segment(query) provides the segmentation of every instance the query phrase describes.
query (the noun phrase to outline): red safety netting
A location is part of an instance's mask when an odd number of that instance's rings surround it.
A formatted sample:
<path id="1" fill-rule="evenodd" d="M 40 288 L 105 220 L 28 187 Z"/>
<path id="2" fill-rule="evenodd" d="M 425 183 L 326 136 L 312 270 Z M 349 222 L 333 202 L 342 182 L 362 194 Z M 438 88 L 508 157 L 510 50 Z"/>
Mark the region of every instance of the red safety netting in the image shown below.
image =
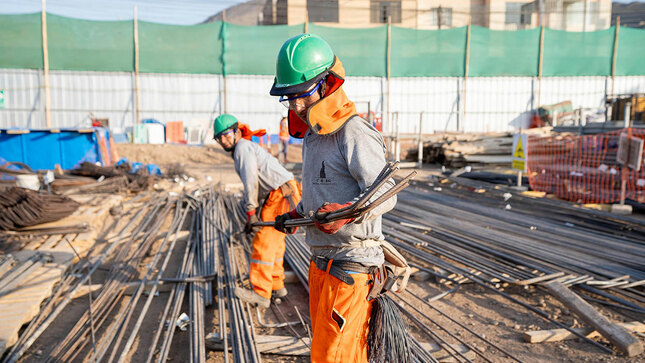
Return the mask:
<path id="1" fill-rule="evenodd" d="M 567 136 L 533 137 L 529 139 L 527 164 L 529 181 L 531 189 L 551 193 L 560 198 L 580 203 L 611 203 L 619 201 L 621 196 L 621 186 L 623 178 L 626 182 L 626 190 L 625 197 L 642 203 L 645 202 L 645 160 L 641 161 L 641 166 L 639 171 L 620 165 L 617 161 L 620 134 L 626 134 L 636 138 L 645 139 L 645 129 L 625 129 L 601 134 L 581 136 Z"/>

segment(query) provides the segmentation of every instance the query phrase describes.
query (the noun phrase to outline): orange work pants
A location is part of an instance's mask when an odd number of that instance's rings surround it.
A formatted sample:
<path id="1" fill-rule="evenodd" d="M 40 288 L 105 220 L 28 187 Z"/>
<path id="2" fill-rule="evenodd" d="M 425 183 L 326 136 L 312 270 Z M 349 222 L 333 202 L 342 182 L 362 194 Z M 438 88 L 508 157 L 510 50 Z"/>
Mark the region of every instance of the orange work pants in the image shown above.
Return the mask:
<path id="1" fill-rule="evenodd" d="M 264 298 L 270 299 L 272 291 L 278 290 L 284 287 L 284 275 L 283 260 L 285 249 L 285 234 L 278 231 L 272 227 L 264 227 L 254 235 L 252 244 L 253 246 L 250 263 L 250 280 L 253 287 L 254 291 Z M 281 187 L 270 192 L 262 208 L 260 216 L 262 221 L 274 221 L 277 216 L 289 212 L 291 208 L 287 199 L 283 195 Z M 288 182 L 294 192 L 292 196 L 294 205 L 300 201 L 301 194 L 297 183 L 294 179 Z"/>
<path id="2" fill-rule="evenodd" d="M 367 353 L 367 341 L 369 318 L 371 314 L 372 302 L 367 300 L 367 296 L 371 287 L 369 274 L 361 273 L 351 274 L 355 284 L 350 286 L 328 273 L 317 268 L 312 261 L 309 268 L 310 312 L 313 335 L 311 345 L 311 362 L 316 363 L 324 362 L 363 363 L 368 362 Z"/>

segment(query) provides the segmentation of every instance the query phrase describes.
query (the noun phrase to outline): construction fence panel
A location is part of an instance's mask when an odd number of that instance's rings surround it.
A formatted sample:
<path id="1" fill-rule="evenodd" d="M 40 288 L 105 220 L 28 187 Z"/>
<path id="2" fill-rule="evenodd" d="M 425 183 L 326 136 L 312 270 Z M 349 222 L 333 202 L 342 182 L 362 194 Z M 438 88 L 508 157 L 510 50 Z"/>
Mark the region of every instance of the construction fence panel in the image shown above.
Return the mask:
<path id="1" fill-rule="evenodd" d="M 529 139 L 527 163 L 529 181 L 532 189 L 554 194 L 560 198 L 580 203 L 613 203 L 619 201 L 621 196 L 622 181 L 626 181 L 626 190 L 625 197 L 641 203 L 645 202 L 645 160 L 641 160 L 639 171 L 620 165 L 617 160 L 620 135 L 630 135 L 636 138 L 645 139 L 645 129 L 625 129 L 601 134 L 581 136 L 571 136 L 563 135 Z"/>
<path id="2" fill-rule="evenodd" d="M 645 93 L 645 76 L 629 76 L 627 77 L 614 77 L 613 82 L 613 93 L 618 94 L 644 93 Z M 611 78 L 608 82 L 612 82 Z M 610 88 L 609 93 L 612 92 Z"/>
<path id="3" fill-rule="evenodd" d="M 460 77 L 437 77 L 427 78 L 411 77 L 409 78 L 394 78 L 390 80 L 390 110 L 392 123 L 399 122 L 399 133 L 418 133 L 420 117 L 423 117 L 422 124 L 423 133 L 429 133 L 449 131 L 458 131 L 460 88 L 462 84 Z M 391 133 L 396 132 L 396 125 L 387 125 L 386 132 Z"/>
<path id="4" fill-rule="evenodd" d="M 544 30 L 543 76 L 604 76 L 611 75 L 611 69 L 615 29 L 612 27 L 608 29 L 591 32 L 571 32 L 549 29 Z M 639 74 L 645 72 L 641 70 Z"/>
<path id="5" fill-rule="evenodd" d="M 41 13 L 33 14 L 7 15 L 0 15 L 0 68 L 37 69 L 43 69 L 42 32 Z"/>
<path id="6" fill-rule="evenodd" d="M 44 94 L 41 87 L 42 81 L 42 71 L 27 69 L 0 69 L 0 89 L 4 98 L 4 108 L 0 108 L 0 128 L 4 129 L 13 128 L 28 128 L 32 129 L 45 128 L 46 125 L 43 111 L 44 104 L 43 100 Z"/>
<path id="7" fill-rule="evenodd" d="M 541 89 L 540 104 L 552 104 L 571 99 L 573 108 L 585 107 L 600 109 L 604 107 L 605 92 L 611 92 L 612 77 L 545 77 L 539 82 L 537 77 L 449 77 L 404 77 L 392 78 L 388 81 L 382 77 L 350 77 L 345 80 L 344 88 L 350 99 L 356 103 L 357 111 L 366 116 L 369 109 L 375 122 L 383 122 L 384 132 L 394 132 L 395 128 L 387 123 L 388 88 L 390 120 L 399 122 L 399 131 L 405 133 L 418 133 L 419 115 L 423 112 L 423 133 L 447 131 L 503 131 L 526 126 L 533 110 L 537 107 L 538 89 Z M 191 125 L 207 128 L 214 117 L 225 109 L 256 128 L 265 128 L 272 134 L 277 133 L 278 121 L 287 111 L 268 93 L 274 78 L 270 75 L 230 75 L 226 77 L 226 90 L 221 75 L 170 73 L 166 74 L 149 73 L 140 75 L 140 119 L 153 118 L 163 122 L 183 121 L 186 126 Z M 110 118 L 110 128 L 116 133 L 125 132 L 134 124 L 134 77 L 132 72 L 103 72 L 51 71 L 50 78 L 52 128 L 90 126 L 90 118 Z M 43 75 L 41 70 L 0 69 L 0 89 L 4 97 L 4 108 L 0 107 L 0 128 L 16 127 L 45 128 Z M 645 92 L 645 76 L 614 77 L 614 93 Z"/>
<path id="8" fill-rule="evenodd" d="M 642 75 L 644 72 L 645 55 L 642 53 L 645 48 L 645 29 L 640 29 L 621 27 L 618 36 L 618 44 L 616 58 L 616 64 L 615 75 L 619 76 L 634 75 Z"/>
<path id="9" fill-rule="evenodd" d="M 460 130 L 472 132 L 482 132 L 505 131 L 529 127 L 534 108 L 536 104 L 533 98 L 533 91 L 536 80 L 532 77 L 469 77 L 465 82 L 465 101 L 464 118 Z"/>
<path id="10" fill-rule="evenodd" d="M 253 129 L 266 129 L 269 134 L 277 134 L 279 130 L 279 125 L 281 118 L 287 114 L 287 110 L 283 105 L 278 102 L 278 98 L 269 95 L 269 91 L 273 83 L 274 77 L 269 75 L 259 76 L 237 75 L 226 76 L 227 96 L 227 112 L 236 116 L 240 122 L 247 124 Z"/>
<path id="11" fill-rule="evenodd" d="M 183 26 L 152 23 L 140 21 L 138 25 L 138 31 L 140 52 L 140 72 L 161 73 L 201 73 L 222 74 L 222 67 L 221 22 L 217 22 L 192 26 Z"/>
<path id="12" fill-rule="evenodd" d="M 50 70 L 106 71 L 134 71 L 133 21 L 92 21 L 70 18 L 48 14 L 47 19 L 49 62 Z"/>
<path id="13" fill-rule="evenodd" d="M 347 75 L 356 76 L 369 76 L 382 77 L 386 76 L 387 40 L 387 26 L 362 29 L 347 29 L 321 26 L 316 24 L 309 24 L 309 32 L 320 36 L 328 42 L 343 64 Z M 279 45 L 275 51 L 276 56 Z"/>
<path id="14" fill-rule="evenodd" d="M 358 114 L 367 119 L 369 118 L 368 112 L 371 113 L 372 121 L 382 125 L 384 108 L 384 93 L 386 89 L 386 82 L 384 78 L 380 77 L 347 77 L 343 87 L 350 100 L 355 103 Z"/>
<path id="15" fill-rule="evenodd" d="M 165 123 L 171 121 L 183 121 L 185 127 L 199 127 L 205 130 L 214 118 L 222 112 L 222 84 L 222 77 L 218 75 L 172 74 L 141 74 L 140 79 L 141 88 L 140 93 L 140 115 L 141 119 L 154 119 Z"/>
<path id="16" fill-rule="evenodd" d="M 51 98 L 51 122 L 52 128 L 84 128 L 91 127 L 91 118 L 109 118 L 110 128 L 114 131 L 118 131 L 133 124 L 134 119 L 133 110 L 133 84 L 132 73 L 126 72 L 85 72 L 63 71 L 51 71 L 50 76 Z M 44 119 L 42 127 L 44 128 Z"/>
<path id="17" fill-rule="evenodd" d="M 300 25 L 296 26 L 280 25 L 260 27 L 258 26 L 244 26 L 225 23 L 222 31 L 224 40 L 223 39 L 224 74 L 275 75 L 275 61 L 279 50 L 282 44 L 289 38 L 303 32 L 303 27 Z"/>
<path id="18" fill-rule="evenodd" d="M 470 34 L 469 76 L 476 77 L 503 76 L 538 76 L 538 71 L 540 28 L 535 29 L 511 31 L 499 31 L 472 25 Z"/>
<path id="19" fill-rule="evenodd" d="M 434 31 L 428 30 L 418 30 L 392 26 L 391 31 L 391 77 L 442 77 L 463 76 L 465 71 L 466 27 Z"/>
<path id="20" fill-rule="evenodd" d="M 604 108 L 605 94 L 611 91 L 608 87 L 608 77 L 549 77 L 541 79 L 540 96 L 540 105 L 546 105 L 553 104 L 568 100 L 572 102 L 573 109 L 580 108 Z"/>

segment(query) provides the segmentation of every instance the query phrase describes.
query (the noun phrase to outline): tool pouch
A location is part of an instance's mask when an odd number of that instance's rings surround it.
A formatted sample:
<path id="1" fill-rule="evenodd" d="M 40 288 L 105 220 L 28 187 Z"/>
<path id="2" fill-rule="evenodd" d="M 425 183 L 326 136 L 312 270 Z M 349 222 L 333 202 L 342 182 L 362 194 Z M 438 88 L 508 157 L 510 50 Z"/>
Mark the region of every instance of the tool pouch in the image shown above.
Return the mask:
<path id="1" fill-rule="evenodd" d="M 296 208 L 296 203 L 295 205 L 293 196 L 297 191 L 293 190 L 293 189 L 289 183 L 288 182 L 283 184 L 279 187 L 281 189 L 283 196 L 283 198 L 287 199 L 287 200 L 289 204 L 290 210 L 292 210 Z"/>
<path id="2" fill-rule="evenodd" d="M 369 301 L 380 295 L 390 291 L 399 293 L 404 291 L 406 287 L 411 273 L 411 269 L 406 260 L 389 242 L 381 241 L 381 246 L 383 250 L 385 258 L 385 263 L 374 271 L 372 274 L 373 285 L 368 296 Z"/>

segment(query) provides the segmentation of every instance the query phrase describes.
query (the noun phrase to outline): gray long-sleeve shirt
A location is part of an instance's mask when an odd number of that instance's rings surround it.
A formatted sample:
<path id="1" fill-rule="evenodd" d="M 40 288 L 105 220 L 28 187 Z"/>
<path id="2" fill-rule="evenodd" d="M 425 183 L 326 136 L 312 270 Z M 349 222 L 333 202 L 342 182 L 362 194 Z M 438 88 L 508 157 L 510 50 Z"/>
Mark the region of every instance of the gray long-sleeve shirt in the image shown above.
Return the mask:
<path id="1" fill-rule="evenodd" d="M 317 135 L 309 132 L 305 135 L 303 146 L 302 198 L 297 210 L 302 216 L 307 216 L 309 211 L 314 211 L 326 202 L 343 204 L 350 201 L 355 201 L 373 182 L 386 164 L 385 156 L 386 148 L 381 134 L 366 121 L 356 116 L 348 120 L 340 130 L 331 135 Z M 379 241 L 384 239 L 381 229 L 381 215 L 392 209 L 396 203 L 395 197 L 377 207 L 358 221 L 344 226 L 335 234 L 326 234 L 315 227 L 306 227 L 306 241 L 311 247 L 315 255 L 338 260 L 347 260 L 360 263 L 366 266 L 380 265 L 385 260 L 380 246 L 357 247 L 362 241 Z M 395 182 L 390 179 L 370 200 L 374 200 L 393 186 Z"/>
<path id="2" fill-rule="evenodd" d="M 233 154 L 235 169 L 237 173 L 240 177 L 244 186 L 244 199 L 245 207 L 247 211 L 253 210 L 259 206 L 261 200 L 265 199 L 271 191 L 278 188 L 283 184 L 294 178 L 293 174 L 285 169 L 278 161 L 278 160 L 257 144 L 245 139 L 240 139 L 236 145 Z"/>

